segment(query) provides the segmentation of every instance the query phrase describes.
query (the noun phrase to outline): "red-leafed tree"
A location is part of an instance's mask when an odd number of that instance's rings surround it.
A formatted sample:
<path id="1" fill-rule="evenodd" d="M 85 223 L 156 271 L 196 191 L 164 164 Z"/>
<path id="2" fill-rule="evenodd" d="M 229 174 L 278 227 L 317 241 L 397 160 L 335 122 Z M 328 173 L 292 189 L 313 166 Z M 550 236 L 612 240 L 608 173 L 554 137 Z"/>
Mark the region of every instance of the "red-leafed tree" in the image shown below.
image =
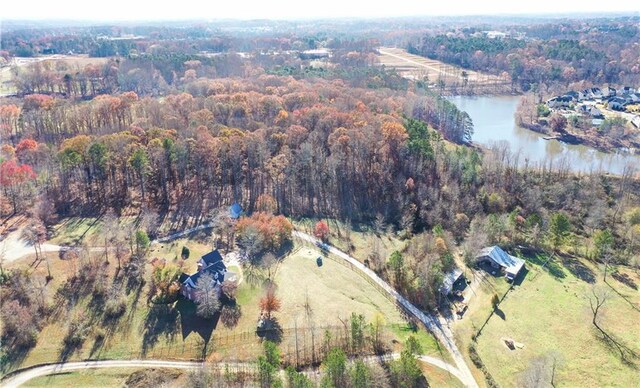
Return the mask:
<path id="1" fill-rule="evenodd" d="M 328 224 L 323 220 L 321 220 L 316 223 L 314 230 L 314 236 L 320 239 L 324 242 L 326 241 L 328 237 L 330 232 Z"/>
<path id="2" fill-rule="evenodd" d="M 1 163 L 0 166 L 0 184 L 4 189 L 7 196 L 11 199 L 14 213 L 18 212 L 19 204 L 18 200 L 21 198 L 24 199 L 28 185 L 36 178 L 36 174 L 32 170 L 31 166 L 24 164 L 19 166 L 14 160 L 8 160 Z"/>
<path id="3" fill-rule="evenodd" d="M 265 295 L 260 299 L 259 306 L 266 319 L 270 320 L 273 312 L 279 311 L 281 307 L 281 303 L 280 299 L 276 296 L 275 292 L 275 288 L 272 286 L 266 290 Z"/>

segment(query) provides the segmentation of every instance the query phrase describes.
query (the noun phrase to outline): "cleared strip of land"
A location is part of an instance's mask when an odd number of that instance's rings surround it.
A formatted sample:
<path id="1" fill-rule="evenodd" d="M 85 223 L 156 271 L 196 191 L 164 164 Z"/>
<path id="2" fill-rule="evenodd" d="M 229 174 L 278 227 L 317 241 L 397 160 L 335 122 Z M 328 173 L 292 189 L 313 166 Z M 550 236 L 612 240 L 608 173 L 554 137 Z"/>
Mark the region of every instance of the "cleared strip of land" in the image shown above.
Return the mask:
<path id="1" fill-rule="evenodd" d="M 440 80 L 444 81 L 445 88 L 460 87 L 479 87 L 483 88 L 490 87 L 502 87 L 512 84 L 508 78 L 461 68 L 459 67 L 409 53 L 404 49 L 382 47 L 378 49 L 379 55 L 379 64 L 396 69 L 403 77 L 416 80 L 427 78 L 429 83 L 434 84 Z"/>

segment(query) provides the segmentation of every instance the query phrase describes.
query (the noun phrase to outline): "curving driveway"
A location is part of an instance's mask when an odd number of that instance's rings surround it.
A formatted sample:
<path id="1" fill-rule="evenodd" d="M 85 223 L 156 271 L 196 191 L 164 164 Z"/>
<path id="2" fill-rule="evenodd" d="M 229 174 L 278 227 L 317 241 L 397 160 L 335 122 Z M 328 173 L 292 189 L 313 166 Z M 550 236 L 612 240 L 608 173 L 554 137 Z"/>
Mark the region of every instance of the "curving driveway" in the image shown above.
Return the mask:
<path id="1" fill-rule="evenodd" d="M 453 334 L 446 324 L 446 321 L 440 319 L 435 315 L 426 313 L 420 310 L 400 294 L 374 272 L 356 259 L 341 251 L 331 246 L 328 248 L 329 252 L 345 260 L 367 276 L 393 297 L 396 301 L 415 317 L 423 323 L 426 327 L 450 353 L 460 374 L 461 380 L 467 387 L 478 387 L 478 386 L 465 360 L 456 345 Z M 295 231 L 292 233 L 297 237 L 305 241 L 315 244 L 319 243 L 319 240 L 303 232 Z"/>

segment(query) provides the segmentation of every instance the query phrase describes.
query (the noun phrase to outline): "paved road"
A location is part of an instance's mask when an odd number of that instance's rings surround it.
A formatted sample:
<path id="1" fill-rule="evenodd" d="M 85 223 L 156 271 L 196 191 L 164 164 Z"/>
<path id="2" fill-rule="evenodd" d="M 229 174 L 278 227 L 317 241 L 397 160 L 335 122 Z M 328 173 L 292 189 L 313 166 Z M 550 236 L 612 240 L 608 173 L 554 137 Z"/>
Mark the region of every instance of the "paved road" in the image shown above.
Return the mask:
<path id="1" fill-rule="evenodd" d="M 420 310 L 400 294 L 374 272 L 359 261 L 334 247 L 329 247 L 329 252 L 347 261 L 371 279 L 389 294 L 408 311 L 424 324 L 429 331 L 439 340 L 450 353 L 461 375 L 461 381 L 468 387 L 478 387 L 478 386 L 464 358 L 459 351 L 455 342 L 453 334 L 446 324 L 446 322 L 431 314 L 428 314 Z M 319 240 L 305 233 L 298 231 L 293 231 L 294 235 L 299 238 L 313 244 L 319 243 Z"/>
<path id="2" fill-rule="evenodd" d="M 116 360 L 110 360 L 108 361 L 96 361 L 76 362 L 53 364 L 32 368 L 13 376 L 2 383 L 2 387 L 9 388 L 17 387 L 34 378 L 47 375 L 86 369 L 103 368 L 144 368 L 148 367 L 159 368 L 169 368 L 193 370 L 203 366 L 201 362 L 149 360 L 126 360 L 122 361 Z"/>
<path id="3" fill-rule="evenodd" d="M 104 368 L 167 368 L 189 370 L 196 370 L 206 365 L 204 362 L 186 361 L 144 360 L 104 360 L 102 361 L 91 361 L 60 363 L 40 366 L 31 368 L 12 376 L 1 383 L 2 388 L 11 388 L 18 387 L 30 380 L 35 378 L 53 374 L 67 373 L 80 370 Z M 456 368 L 439 359 L 428 356 L 417 356 L 418 359 L 447 371 L 462 382 L 464 378 Z M 256 368 L 254 363 L 232 363 L 218 363 L 217 366 L 231 371 L 242 370 L 249 368 Z M 366 357 L 362 360 L 367 363 L 372 363 L 380 361 L 386 362 L 397 359 L 401 356 L 397 353 L 381 356 L 372 356 Z M 305 372 L 309 375 L 317 374 L 317 371 Z"/>

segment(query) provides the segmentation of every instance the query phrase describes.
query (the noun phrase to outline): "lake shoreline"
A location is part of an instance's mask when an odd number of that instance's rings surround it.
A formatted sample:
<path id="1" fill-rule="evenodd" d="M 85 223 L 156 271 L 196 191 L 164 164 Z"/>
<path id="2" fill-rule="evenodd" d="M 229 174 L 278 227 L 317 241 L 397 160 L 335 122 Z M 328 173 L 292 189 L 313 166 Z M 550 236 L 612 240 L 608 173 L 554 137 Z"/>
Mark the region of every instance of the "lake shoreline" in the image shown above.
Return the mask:
<path id="1" fill-rule="evenodd" d="M 624 172 L 627 165 L 635 165 L 640 166 L 640 156 L 631 152 L 625 152 L 624 147 L 608 149 L 599 144 L 577 136 L 574 138 L 557 133 L 550 133 L 543 131 L 541 126 L 538 130 L 518 125 L 516 121 L 515 114 L 520 101 L 520 96 L 458 96 L 446 98 L 459 108 L 469 114 L 474 124 L 474 133 L 472 137 L 472 143 L 486 150 L 499 146 L 507 145 L 512 152 L 520 155 L 520 160 L 529 164 L 543 164 L 555 161 L 563 161 L 573 172 L 602 171 L 615 174 L 620 174 Z"/>

